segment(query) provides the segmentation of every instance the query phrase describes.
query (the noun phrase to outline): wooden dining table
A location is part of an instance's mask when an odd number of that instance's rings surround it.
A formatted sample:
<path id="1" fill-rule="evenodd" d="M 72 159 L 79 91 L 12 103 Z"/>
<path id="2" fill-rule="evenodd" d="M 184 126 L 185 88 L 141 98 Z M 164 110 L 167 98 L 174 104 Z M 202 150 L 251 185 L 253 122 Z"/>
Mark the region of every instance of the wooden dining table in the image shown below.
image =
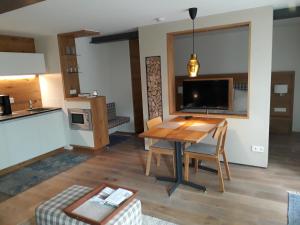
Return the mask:
<path id="1" fill-rule="evenodd" d="M 167 177 L 157 176 L 157 180 L 164 181 L 172 182 L 174 183 L 168 191 L 169 196 L 173 195 L 172 194 L 180 184 L 187 185 L 200 190 L 206 191 L 206 186 L 183 180 L 182 165 L 183 164 L 182 157 L 182 148 L 184 143 L 190 143 L 192 144 L 201 142 L 205 138 L 212 132 L 221 124 L 225 121 L 225 119 L 217 118 L 191 117 L 176 117 L 152 128 L 140 134 L 139 133 L 139 137 L 145 138 L 149 138 L 162 140 L 171 141 L 175 143 L 176 158 L 176 174 L 175 178 L 171 177 Z"/>

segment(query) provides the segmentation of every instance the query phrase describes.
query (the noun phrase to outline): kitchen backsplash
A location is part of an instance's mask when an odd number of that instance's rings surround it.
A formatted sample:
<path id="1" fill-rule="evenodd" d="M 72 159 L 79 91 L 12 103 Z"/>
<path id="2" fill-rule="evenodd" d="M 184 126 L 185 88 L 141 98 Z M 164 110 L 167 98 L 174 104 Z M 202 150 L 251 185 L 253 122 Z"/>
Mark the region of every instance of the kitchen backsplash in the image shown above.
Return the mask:
<path id="1" fill-rule="evenodd" d="M 15 79 L 8 78 L 10 79 L 2 79 L 0 76 L 0 94 L 4 94 L 9 95 L 9 96 L 14 98 L 14 102 L 11 106 L 13 111 L 28 109 L 29 107 L 29 100 L 32 100 L 33 104 L 33 107 L 42 107 L 41 93 L 40 89 L 39 78 L 38 76 L 33 76 L 29 78 L 24 78 L 20 77 L 19 77 Z"/>

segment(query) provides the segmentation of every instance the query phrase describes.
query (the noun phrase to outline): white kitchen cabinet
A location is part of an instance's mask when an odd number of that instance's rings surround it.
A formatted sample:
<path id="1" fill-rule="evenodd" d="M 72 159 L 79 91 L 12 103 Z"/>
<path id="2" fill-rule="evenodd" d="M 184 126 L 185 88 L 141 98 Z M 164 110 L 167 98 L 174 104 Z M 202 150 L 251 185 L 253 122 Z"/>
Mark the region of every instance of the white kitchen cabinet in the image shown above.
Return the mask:
<path id="1" fill-rule="evenodd" d="M 66 125 L 64 120 L 62 111 L 53 111 L 48 113 L 39 114 L 21 118 L 0 122 L 0 170 L 17 164 L 54 150 L 58 149 L 67 145 L 64 125 Z"/>
<path id="2" fill-rule="evenodd" d="M 44 54 L 38 53 L 24 53 L 4 52 L 0 52 L 0 69 L 1 67 L 0 75 L 20 75 L 41 74 L 45 74 L 46 72 L 45 62 L 44 58 Z"/>
<path id="3" fill-rule="evenodd" d="M 43 148 L 46 147 L 47 149 L 45 150 L 57 149 L 67 145 L 66 137 L 65 132 L 65 126 L 67 125 L 63 119 L 63 113 L 64 112 L 60 111 L 56 113 L 50 113 L 43 115 L 42 115 L 37 118 L 37 123 L 41 125 L 37 127 L 38 133 L 38 138 L 40 139 L 41 145 L 40 149 L 42 153 L 44 152 Z"/>

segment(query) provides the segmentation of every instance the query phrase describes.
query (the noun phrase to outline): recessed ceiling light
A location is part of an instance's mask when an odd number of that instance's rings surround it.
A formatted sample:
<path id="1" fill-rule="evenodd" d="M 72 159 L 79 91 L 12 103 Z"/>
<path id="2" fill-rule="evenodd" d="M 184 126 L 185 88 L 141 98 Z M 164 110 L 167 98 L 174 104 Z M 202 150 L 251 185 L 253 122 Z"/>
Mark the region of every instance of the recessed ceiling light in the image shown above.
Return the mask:
<path id="1" fill-rule="evenodd" d="M 163 17 L 157 17 L 159 18 L 155 18 L 156 23 L 157 22 L 160 22 L 165 21 L 165 18 Z"/>

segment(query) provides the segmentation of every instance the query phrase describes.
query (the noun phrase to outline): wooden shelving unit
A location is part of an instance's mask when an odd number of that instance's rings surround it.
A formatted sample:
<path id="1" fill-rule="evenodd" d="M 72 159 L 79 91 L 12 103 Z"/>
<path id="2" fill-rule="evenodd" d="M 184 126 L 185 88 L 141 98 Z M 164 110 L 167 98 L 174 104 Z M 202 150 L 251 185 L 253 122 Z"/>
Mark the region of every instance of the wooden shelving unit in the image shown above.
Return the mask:
<path id="1" fill-rule="evenodd" d="M 58 37 L 59 49 L 60 55 L 61 69 L 64 87 L 64 92 L 65 98 L 74 97 L 78 96 L 78 93 L 80 93 L 80 91 L 79 76 L 77 72 L 71 72 L 74 74 L 70 74 L 71 68 L 77 68 L 78 70 L 78 65 L 77 61 L 76 52 L 75 37 L 71 35 L 67 35 L 61 34 Z M 72 52 L 74 48 L 75 50 L 74 56 L 67 52 L 69 48 Z M 76 93 L 72 94 L 72 92 L 73 91 Z"/>
<path id="2" fill-rule="evenodd" d="M 60 57 L 61 69 L 63 81 L 64 89 L 64 94 L 65 98 L 77 97 L 80 92 L 79 73 L 79 69 L 77 59 L 78 55 L 76 49 L 75 38 L 88 36 L 99 35 L 99 33 L 92 31 L 83 30 L 67 33 L 58 34 L 58 41 Z"/>

